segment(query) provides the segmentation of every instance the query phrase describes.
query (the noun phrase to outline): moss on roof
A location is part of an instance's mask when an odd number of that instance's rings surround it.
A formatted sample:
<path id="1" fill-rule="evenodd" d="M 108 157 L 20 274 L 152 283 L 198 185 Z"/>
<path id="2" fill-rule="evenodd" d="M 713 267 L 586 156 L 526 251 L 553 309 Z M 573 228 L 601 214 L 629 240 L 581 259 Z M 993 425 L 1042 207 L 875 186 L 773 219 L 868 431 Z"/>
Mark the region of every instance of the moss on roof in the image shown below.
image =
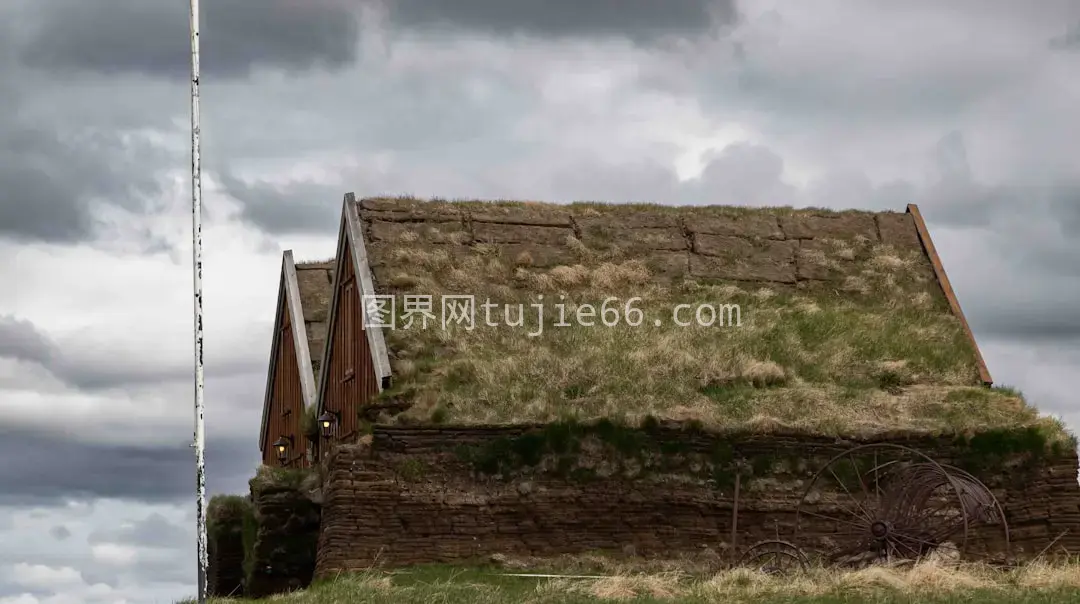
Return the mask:
<path id="1" fill-rule="evenodd" d="M 1060 422 L 1042 417 L 1014 391 L 981 386 L 972 342 L 947 303 L 909 213 L 636 204 L 424 201 L 410 198 L 377 198 L 357 202 L 377 293 L 395 295 L 397 328 L 386 332 L 395 386 L 385 394 L 413 404 L 402 417 L 419 422 L 506 423 L 598 418 L 638 421 L 644 417 L 699 421 L 709 427 L 770 429 L 779 426 L 826 434 L 864 434 L 900 430 L 963 433 L 985 429 L 1040 424 L 1060 434 Z M 441 295 L 474 295 L 476 312 L 474 328 L 440 325 Z M 424 329 L 415 315 L 409 328 L 402 313 L 406 295 L 432 295 L 434 317 Z M 681 303 L 680 321 L 692 320 L 698 307 L 718 309 L 719 320 L 712 325 L 676 326 L 672 312 Z M 583 327 L 576 311 L 587 303 L 595 308 L 594 326 Z M 484 300 L 499 305 L 490 310 L 494 328 L 485 324 Z M 508 327 L 507 304 L 513 322 L 524 313 L 523 327 Z M 543 330 L 537 335 L 539 323 L 536 304 L 543 304 Z"/>

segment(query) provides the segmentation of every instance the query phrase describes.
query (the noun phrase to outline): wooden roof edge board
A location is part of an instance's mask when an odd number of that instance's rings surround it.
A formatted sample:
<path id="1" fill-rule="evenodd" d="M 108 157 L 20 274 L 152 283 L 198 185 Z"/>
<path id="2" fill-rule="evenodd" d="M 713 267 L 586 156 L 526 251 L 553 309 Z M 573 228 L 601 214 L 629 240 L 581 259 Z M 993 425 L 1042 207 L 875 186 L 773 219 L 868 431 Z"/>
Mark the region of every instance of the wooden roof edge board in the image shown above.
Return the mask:
<path id="1" fill-rule="evenodd" d="M 354 271 L 358 279 L 362 280 L 363 294 L 373 294 L 373 283 L 357 215 L 355 194 L 349 191 L 344 197 L 337 244 L 329 311 L 327 318 L 327 334 L 325 339 L 316 396 L 316 412 L 321 415 L 324 411 L 326 388 L 332 358 L 331 353 L 336 330 L 335 326 L 338 309 L 338 294 L 340 281 L 345 265 L 346 244 L 353 258 Z M 365 329 L 373 357 L 373 365 L 379 373 L 377 383 L 381 393 L 390 375 L 388 354 L 381 330 L 374 328 Z M 357 246 L 355 237 L 359 237 L 359 251 L 362 257 L 358 259 Z M 377 350 L 372 341 L 376 341 L 382 346 Z"/>
<path id="2" fill-rule="evenodd" d="M 345 195 L 345 220 L 349 233 L 350 251 L 354 266 L 354 272 L 361 287 L 361 296 L 375 296 L 373 275 L 370 267 L 355 195 L 351 192 Z M 391 372 L 387 346 L 381 326 L 365 326 L 364 331 L 367 337 L 377 378 L 377 385 L 380 393 L 389 386 Z"/>
<path id="3" fill-rule="evenodd" d="M 980 380 L 987 386 L 991 386 L 993 381 L 975 338 L 945 271 L 944 267 L 933 243 L 924 220 L 916 204 L 907 204 L 907 213 L 912 215 L 918 236 L 931 263 L 933 270 L 953 313 L 959 320 L 973 347 L 976 358 Z"/>
<path id="4" fill-rule="evenodd" d="M 301 384 L 301 388 L 305 410 L 314 404 L 316 396 L 311 354 L 308 343 L 306 326 L 296 267 L 291 250 L 285 251 L 285 281 L 292 328 L 293 343 Z"/>
<path id="5" fill-rule="evenodd" d="M 271 352 L 269 360 L 267 377 L 259 436 L 259 448 L 260 452 L 265 450 L 266 433 L 268 429 L 269 410 L 272 400 L 274 379 L 280 340 L 280 331 L 279 327 L 282 319 L 283 305 L 286 295 L 286 262 L 292 252 L 287 250 L 283 255 L 282 264 L 279 280 L 279 290 L 277 299 L 271 344 Z"/>

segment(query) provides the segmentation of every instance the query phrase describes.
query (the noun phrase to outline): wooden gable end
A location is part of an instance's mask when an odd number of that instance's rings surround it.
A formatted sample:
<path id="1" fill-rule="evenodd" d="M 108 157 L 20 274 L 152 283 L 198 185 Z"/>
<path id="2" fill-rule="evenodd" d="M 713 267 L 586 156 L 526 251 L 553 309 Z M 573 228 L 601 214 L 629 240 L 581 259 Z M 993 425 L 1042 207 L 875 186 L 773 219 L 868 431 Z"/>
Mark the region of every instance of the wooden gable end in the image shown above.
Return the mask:
<path id="1" fill-rule="evenodd" d="M 310 442 L 302 433 L 301 423 L 304 410 L 304 398 L 291 310 L 287 296 L 282 296 L 279 322 L 275 327 L 273 372 L 262 445 L 262 462 L 268 465 L 281 466 L 272 443 L 282 437 L 293 438 L 288 452 L 286 467 L 305 467 L 309 465 L 307 454 Z"/>
<path id="2" fill-rule="evenodd" d="M 370 404 L 379 392 L 379 384 L 368 339 L 363 323 L 361 284 L 357 278 L 350 246 L 346 245 L 340 251 L 337 276 L 334 289 L 327 348 L 325 353 L 323 376 L 325 383 L 320 383 L 320 408 L 324 411 L 340 413 L 340 422 L 335 426 L 331 436 L 334 440 L 350 438 L 356 434 L 360 426 L 358 415 L 362 408 Z"/>
<path id="3" fill-rule="evenodd" d="M 283 437 L 290 442 L 286 466 L 303 467 L 310 464 L 309 447 L 313 456 L 316 445 L 301 434 L 304 411 L 316 403 L 315 377 L 312 371 L 312 357 L 308 335 L 320 336 L 321 332 L 311 324 L 319 321 L 319 313 L 313 312 L 310 318 L 305 314 L 306 306 L 318 309 L 320 298 L 324 305 L 329 291 L 327 267 L 322 270 L 322 297 L 319 296 L 318 278 L 298 280 L 298 272 L 291 250 L 286 250 L 283 255 L 273 334 L 259 438 L 259 446 L 263 463 L 280 464 L 272 443 Z M 307 277 L 318 276 L 318 265 L 303 265 Z M 320 346 L 322 341 L 316 340 L 316 346 Z"/>

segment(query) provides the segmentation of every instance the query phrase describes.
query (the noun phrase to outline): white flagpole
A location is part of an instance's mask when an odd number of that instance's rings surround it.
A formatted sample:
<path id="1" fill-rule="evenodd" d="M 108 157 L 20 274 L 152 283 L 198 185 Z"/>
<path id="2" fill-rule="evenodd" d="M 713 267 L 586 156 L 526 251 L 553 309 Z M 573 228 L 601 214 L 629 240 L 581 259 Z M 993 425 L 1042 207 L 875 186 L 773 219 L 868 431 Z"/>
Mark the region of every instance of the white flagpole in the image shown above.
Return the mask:
<path id="1" fill-rule="evenodd" d="M 207 595 L 207 569 L 208 563 L 205 488 L 204 426 L 203 312 L 202 277 L 201 170 L 199 87 L 200 56 L 199 11 L 199 0 L 190 0 L 191 87 L 192 191 L 193 260 L 194 314 L 195 376 L 195 421 L 193 445 L 196 457 L 197 507 L 198 604 L 205 604 Z"/>

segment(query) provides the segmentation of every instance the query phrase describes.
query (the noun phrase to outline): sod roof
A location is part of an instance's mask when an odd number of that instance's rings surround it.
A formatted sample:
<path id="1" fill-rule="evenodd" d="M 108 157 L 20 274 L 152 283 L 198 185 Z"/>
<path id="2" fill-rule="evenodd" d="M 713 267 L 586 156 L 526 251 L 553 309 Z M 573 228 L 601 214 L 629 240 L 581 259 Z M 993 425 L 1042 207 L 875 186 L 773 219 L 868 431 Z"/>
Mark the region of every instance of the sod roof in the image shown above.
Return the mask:
<path id="1" fill-rule="evenodd" d="M 321 363 L 324 352 L 327 333 L 328 312 L 332 290 L 334 263 L 330 261 L 322 262 L 300 262 L 295 265 L 299 293 L 304 320 L 308 346 L 310 353 L 315 380 L 319 379 Z"/>
<path id="2" fill-rule="evenodd" d="M 1043 418 L 1014 391 L 984 386 L 977 349 L 963 323 L 952 310 L 910 213 L 778 208 L 489 202 L 376 198 L 357 201 L 376 293 L 394 295 L 397 326 L 385 331 L 395 385 L 384 394 L 412 406 L 401 418 L 420 422 L 511 423 L 594 418 L 695 420 L 714 428 L 767 430 L 780 427 L 822 434 L 870 434 L 900 430 L 958 433 L 1037 424 L 1059 429 L 1057 421 Z M 474 328 L 439 324 L 444 295 L 473 295 L 476 304 Z M 423 328 L 417 315 L 407 328 L 403 310 L 406 295 L 432 295 L 434 318 Z M 682 303 L 679 321 L 694 321 L 695 309 L 707 304 L 721 312 L 717 324 L 676 326 L 672 311 Z M 732 325 L 723 305 L 737 305 L 741 325 Z M 579 305 L 593 304 L 596 316 L 578 318 Z M 531 304 L 543 304 L 543 330 L 538 336 L 538 310 Z M 518 304 L 524 304 L 524 326 L 507 326 L 521 316 Z M 490 299 L 492 328 L 480 304 Z"/>

